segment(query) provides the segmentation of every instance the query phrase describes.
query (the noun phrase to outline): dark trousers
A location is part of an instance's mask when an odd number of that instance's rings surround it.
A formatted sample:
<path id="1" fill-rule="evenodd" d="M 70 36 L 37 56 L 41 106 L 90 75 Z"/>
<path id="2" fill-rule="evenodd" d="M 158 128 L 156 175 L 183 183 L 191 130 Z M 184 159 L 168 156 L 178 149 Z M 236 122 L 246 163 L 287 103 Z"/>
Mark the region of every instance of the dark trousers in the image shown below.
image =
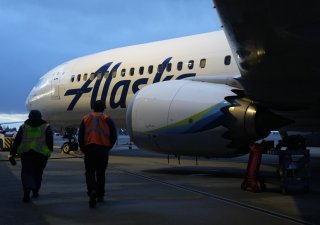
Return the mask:
<path id="1" fill-rule="evenodd" d="M 109 148 L 93 145 L 88 145 L 90 146 L 86 146 L 84 153 L 85 155 L 84 159 L 85 167 L 86 184 L 87 184 L 88 195 L 90 195 L 94 189 L 97 193 L 97 197 L 103 197 L 105 192 L 105 173 L 107 168 L 109 155 Z"/>
<path id="2" fill-rule="evenodd" d="M 29 151 L 29 152 L 21 154 L 21 165 L 22 163 L 21 177 L 23 188 L 24 190 L 29 189 L 38 192 L 41 187 L 43 172 L 46 166 L 48 158 L 44 156 L 39 153 L 33 151 Z"/>

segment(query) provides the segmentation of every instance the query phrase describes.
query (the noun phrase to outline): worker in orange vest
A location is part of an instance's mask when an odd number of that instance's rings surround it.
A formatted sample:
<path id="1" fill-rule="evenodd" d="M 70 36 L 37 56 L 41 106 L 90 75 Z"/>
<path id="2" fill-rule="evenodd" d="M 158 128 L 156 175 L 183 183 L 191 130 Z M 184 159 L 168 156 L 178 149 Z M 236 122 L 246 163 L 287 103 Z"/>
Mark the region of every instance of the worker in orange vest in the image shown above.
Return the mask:
<path id="1" fill-rule="evenodd" d="M 88 195 L 89 195 L 89 207 L 93 209 L 96 205 L 96 202 L 104 202 L 105 184 L 105 173 L 108 164 L 109 152 L 115 143 L 117 139 L 117 133 L 115 125 L 111 118 L 107 114 L 103 113 L 106 107 L 104 103 L 100 100 L 99 100 L 94 103 L 93 108 L 93 112 L 87 115 L 85 115 L 81 123 L 78 136 L 78 140 L 80 149 L 84 154 L 85 172 Z"/>

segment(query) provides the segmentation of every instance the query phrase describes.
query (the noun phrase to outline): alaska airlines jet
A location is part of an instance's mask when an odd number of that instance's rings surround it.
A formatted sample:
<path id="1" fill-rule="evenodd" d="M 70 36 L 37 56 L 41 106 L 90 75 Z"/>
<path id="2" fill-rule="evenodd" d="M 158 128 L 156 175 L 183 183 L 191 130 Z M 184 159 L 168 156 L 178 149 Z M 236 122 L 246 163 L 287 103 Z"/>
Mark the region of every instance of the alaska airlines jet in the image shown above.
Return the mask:
<path id="1" fill-rule="evenodd" d="M 225 157 L 248 153 L 248 143 L 265 137 L 275 128 L 301 130 L 319 130 L 319 93 L 315 91 L 320 77 L 318 67 L 312 53 L 306 55 L 313 40 L 318 41 L 296 30 L 285 16 L 277 14 L 279 22 L 274 24 L 268 15 L 268 8 L 254 20 L 253 15 L 260 3 L 234 6 L 234 1 L 220 1 L 215 2 L 225 28 L 226 35 L 221 31 L 133 46 L 115 49 L 75 59 L 58 66 L 43 76 L 28 96 L 26 103 L 28 109 L 39 109 L 43 114 L 44 118 L 54 126 L 64 128 L 70 137 L 67 147 L 78 148 L 71 139 L 83 116 L 90 111 L 94 101 L 100 99 L 107 103 L 107 111 L 115 120 L 118 127 L 126 127 L 134 143 L 140 148 L 167 154 L 215 157 Z M 307 50 L 303 49 L 301 39 L 309 41 L 305 46 Z M 304 80 L 300 77 L 302 73 L 308 75 Z M 287 29 L 279 25 L 289 25 Z"/>

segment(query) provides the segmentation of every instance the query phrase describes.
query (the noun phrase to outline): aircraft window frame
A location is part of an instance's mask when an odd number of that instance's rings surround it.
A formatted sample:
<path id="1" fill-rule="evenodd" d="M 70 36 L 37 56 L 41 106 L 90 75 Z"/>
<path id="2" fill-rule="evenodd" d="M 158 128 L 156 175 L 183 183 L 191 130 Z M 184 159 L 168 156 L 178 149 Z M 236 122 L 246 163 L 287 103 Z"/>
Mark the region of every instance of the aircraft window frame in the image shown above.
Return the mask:
<path id="1" fill-rule="evenodd" d="M 151 74 L 153 73 L 153 65 L 150 65 L 148 68 L 148 73 Z"/>
<path id="2" fill-rule="evenodd" d="M 229 65 L 231 64 L 231 55 L 226 55 L 224 59 L 224 65 L 228 66 Z"/>
<path id="3" fill-rule="evenodd" d="M 110 73 L 108 70 L 106 72 L 105 70 L 104 77 L 104 78 L 108 78 L 108 77 Z"/>
<path id="4" fill-rule="evenodd" d="M 121 71 L 121 76 L 124 77 L 126 73 L 126 69 L 124 67 Z"/>
<path id="5" fill-rule="evenodd" d="M 80 82 L 81 80 L 81 74 L 78 74 L 77 77 L 77 81 Z"/>
<path id="6" fill-rule="evenodd" d="M 159 64 L 157 68 L 157 72 L 160 73 L 164 72 L 163 71 L 163 65 L 161 64 Z"/>
<path id="7" fill-rule="evenodd" d="M 144 71 L 144 66 L 141 66 L 139 69 L 139 74 L 142 75 L 143 75 Z"/>
<path id="8" fill-rule="evenodd" d="M 89 78 L 91 81 L 94 80 L 95 76 L 95 73 L 92 72 L 90 75 L 90 78 Z"/>
<path id="9" fill-rule="evenodd" d="M 188 65 L 188 69 L 191 70 L 194 68 L 194 60 L 189 60 Z"/>
<path id="10" fill-rule="evenodd" d="M 168 63 L 166 66 L 166 70 L 167 72 L 171 72 L 172 68 L 172 63 Z"/>
<path id="11" fill-rule="evenodd" d="M 204 58 L 200 60 L 199 67 L 201 68 L 205 68 L 206 66 L 206 59 Z"/>
<path id="12" fill-rule="evenodd" d="M 112 71 L 112 76 L 114 79 L 117 75 L 117 70 L 113 70 L 115 71 Z"/>
<path id="13" fill-rule="evenodd" d="M 183 69 L 183 62 L 181 61 L 180 60 L 177 64 L 177 70 L 180 71 Z"/>
<path id="14" fill-rule="evenodd" d="M 73 83 L 75 80 L 75 75 L 72 75 L 70 79 L 71 82 Z"/>
<path id="15" fill-rule="evenodd" d="M 131 67 L 129 72 L 130 76 L 133 76 L 135 72 L 135 68 L 133 67 L 132 68 Z"/>
<path id="16" fill-rule="evenodd" d="M 86 81 L 87 79 L 88 74 L 86 72 L 83 76 L 83 81 Z"/>

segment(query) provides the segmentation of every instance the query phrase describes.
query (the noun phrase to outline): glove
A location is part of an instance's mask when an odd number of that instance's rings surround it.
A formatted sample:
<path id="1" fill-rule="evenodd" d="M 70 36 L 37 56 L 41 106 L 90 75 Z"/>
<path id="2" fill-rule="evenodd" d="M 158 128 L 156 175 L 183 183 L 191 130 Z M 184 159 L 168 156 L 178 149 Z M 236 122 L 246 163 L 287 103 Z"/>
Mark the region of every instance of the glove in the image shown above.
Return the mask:
<path id="1" fill-rule="evenodd" d="M 16 164 L 15 158 L 13 156 L 9 156 L 9 160 L 11 164 L 11 165 L 15 166 Z"/>

